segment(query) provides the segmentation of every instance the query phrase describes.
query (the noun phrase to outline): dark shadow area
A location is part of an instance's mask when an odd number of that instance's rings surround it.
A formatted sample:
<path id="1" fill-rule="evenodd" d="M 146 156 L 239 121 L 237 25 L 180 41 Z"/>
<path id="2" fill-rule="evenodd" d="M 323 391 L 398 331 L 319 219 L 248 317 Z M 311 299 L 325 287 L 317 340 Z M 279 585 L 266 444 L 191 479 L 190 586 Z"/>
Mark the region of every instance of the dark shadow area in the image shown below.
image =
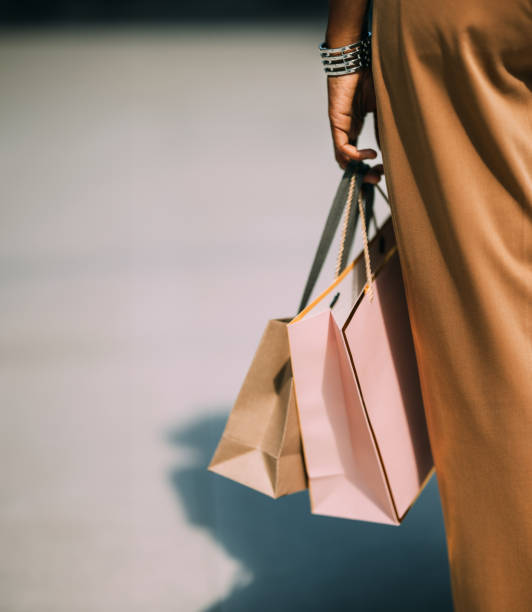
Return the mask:
<path id="1" fill-rule="evenodd" d="M 265 612 L 273 609 L 279 612 L 357 610 L 363 612 L 430 610 L 434 612 L 448 612 L 452 610 L 445 539 L 436 478 L 431 481 L 400 527 L 394 527 L 310 515 L 307 492 L 275 500 L 205 470 L 224 428 L 228 409 L 222 413 L 202 417 L 182 429 L 168 433 L 170 445 L 190 449 L 193 460 L 183 467 L 177 466 L 170 475 L 170 481 L 185 508 L 190 522 L 208 531 L 231 556 L 250 572 L 252 579 L 249 584 L 237 587 L 223 600 L 210 607 L 208 612 Z"/>
<path id="2" fill-rule="evenodd" d="M 265 19 L 305 19 L 317 17 L 325 18 L 328 6 L 321 0 L 294 0 L 288 3 L 278 0 L 205 0 L 201 2 L 187 2 L 177 0 L 29 0 L 4 0 L 0 5 L 0 23 L 9 24 L 92 23 L 149 22 L 171 22 L 192 21 L 203 22 Z"/>

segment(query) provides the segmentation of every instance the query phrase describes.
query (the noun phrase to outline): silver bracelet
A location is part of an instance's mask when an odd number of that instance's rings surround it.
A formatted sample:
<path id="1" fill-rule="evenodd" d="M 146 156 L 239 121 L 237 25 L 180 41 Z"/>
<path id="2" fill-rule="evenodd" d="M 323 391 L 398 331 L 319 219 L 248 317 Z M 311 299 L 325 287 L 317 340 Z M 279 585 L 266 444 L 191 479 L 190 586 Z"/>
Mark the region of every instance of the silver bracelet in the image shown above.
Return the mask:
<path id="1" fill-rule="evenodd" d="M 337 76 L 355 73 L 363 69 L 371 66 L 371 35 L 369 32 L 366 37 L 356 42 L 346 46 L 335 48 L 329 48 L 325 46 L 325 42 L 319 46 L 320 55 L 324 68 L 325 73 L 329 76 Z"/>

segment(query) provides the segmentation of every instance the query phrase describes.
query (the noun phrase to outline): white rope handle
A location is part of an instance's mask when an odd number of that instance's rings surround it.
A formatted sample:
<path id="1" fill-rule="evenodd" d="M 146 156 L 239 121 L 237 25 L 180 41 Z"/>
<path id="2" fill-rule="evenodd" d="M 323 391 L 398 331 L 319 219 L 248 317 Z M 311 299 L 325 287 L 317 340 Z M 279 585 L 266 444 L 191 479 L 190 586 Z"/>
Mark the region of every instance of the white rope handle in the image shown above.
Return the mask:
<path id="1" fill-rule="evenodd" d="M 335 278 L 339 276 L 341 271 L 341 266 L 345 245 L 347 230 L 351 213 L 352 204 L 355 182 L 356 176 L 354 173 L 350 179 L 345 209 L 345 214 L 343 223 L 340 247 L 337 259 L 335 274 Z"/>
<path id="2" fill-rule="evenodd" d="M 368 296 L 369 300 L 373 301 L 374 294 L 373 287 L 373 274 L 372 274 L 368 240 L 366 223 L 362 195 L 362 189 L 360 189 L 358 195 L 358 204 L 360 216 L 363 238 L 363 246 L 365 263 L 366 279 L 366 283 L 364 287 L 364 291 Z"/>
<path id="3" fill-rule="evenodd" d="M 362 193 L 364 192 L 361 187 L 358 192 L 358 204 L 362 230 L 363 242 L 363 249 L 365 262 L 366 282 L 364 287 L 364 291 L 368 296 L 368 300 L 373 301 L 374 296 L 373 283 L 373 277 L 369 249 L 369 244 Z M 337 277 L 340 275 L 342 258 L 345 247 L 345 243 L 348 225 L 351 212 L 355 183 L 357 174 L 353 174 L 350 179 L 345 210 L 340 247 L 337 259 L 335 275 Z M 375 185 L 385 200 L 389 202 L 388 197 L 378 185 Z M 379 230 L 374 216 L 377 232 Z"/>

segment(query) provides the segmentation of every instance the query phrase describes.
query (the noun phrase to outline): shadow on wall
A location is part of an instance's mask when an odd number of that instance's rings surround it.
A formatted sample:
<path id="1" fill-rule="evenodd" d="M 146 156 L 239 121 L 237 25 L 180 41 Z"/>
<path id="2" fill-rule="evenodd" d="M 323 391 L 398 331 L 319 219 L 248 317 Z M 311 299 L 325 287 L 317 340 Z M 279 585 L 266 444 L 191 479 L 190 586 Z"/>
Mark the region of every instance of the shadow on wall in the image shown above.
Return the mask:
<path id="1" fill-rule="evenodd" d="M 358 610 L 362 612 L 429 610 L 433 612 L 450 612 L 452 608 L 445 539 L 436 478 L 432 479 L 400 527 L 386 526 L 310 515 L 308 496 L 305 492 L 274 500 L 206 470 L 226 421 L 226 409 L 224 415 L 204 417 L 175 432 L 170 432 L 169 443 L 194 451 L 194 465 L 175 469 L 170 475 L 171 483 L 184 506 L 191 523 L 208 530 L 233 559 L 237 559 L 251 576 L 251 581 L 244 586 L 236 586 L 226 598 L 209 608 L 208 612 L 265 612 L 274 609 L 279 612 Z"/>

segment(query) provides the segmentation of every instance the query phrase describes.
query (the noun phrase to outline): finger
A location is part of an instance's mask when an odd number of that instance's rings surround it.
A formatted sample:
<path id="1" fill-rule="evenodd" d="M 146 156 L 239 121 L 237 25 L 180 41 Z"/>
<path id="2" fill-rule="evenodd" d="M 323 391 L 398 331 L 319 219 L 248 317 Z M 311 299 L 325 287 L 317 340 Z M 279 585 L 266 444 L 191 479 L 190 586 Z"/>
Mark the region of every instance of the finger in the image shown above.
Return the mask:
<path id="1" fill-rule="evenodd" d="M 381 178 L 382 175 L 378 173 L 373 170 L 369 170 L 365 175 L 363 181 L 364 182 L 372 184 L 376 184 L 380 182 Z"/>
<path id="2" fill-rule="evenodd" d="M 348 162 L 346 159 L 341 156 L 337 155 L 335 155 L 336 160 L 339 166 L 342 170 L 345 170 L 347 168 Z"/>
<path id="3" fill-rule="evenodd" d="M 346 168 L 348 164 L 354 161 L 361 161 L 367 159 L 373 159 L 375 156 L 374 151 L 368 149 L 359 151 L 352 147 L 356 150 L 354 152 L 350 147 L 352 146 L 347 146 L 340 149 L 335 149 L 335 156 L 336 160 L 342 169 Z"/>
<path id="4" fill-rule="evenodd" d="M 372 183 L 370 184 L 375 184 L 379 183 L 384 172 L 383 164 L 377 164 L 369 169 L 364 176 L 363 182 Z"/>
<path id="5" fill-rule="evenodd" d="M 368 171 L 369 172 L 370 172 L 374 175 L 381 177 L 384 173 L 384 168 L 382 163 L 371 167 Z"/>
<path id="6" fill-rule="evenodd" d="M 356 161 L 360 161 L 366 159 L 375 159 L 377 156 L 377 152 L 372 149 L 359 149 L 355 146 L 349 143 L 346 143 L 339 147 L 341 153 L 350 160 Z"/>
<path id="7" fill-rule="evenodd" d="M 349 160 L 354 160 L 373 159 L 377 157 L 377 152 L 373 149 L 358 149 L 351 138 L 351 143 L 347 131 L 337 126 L 331 126 L 332 136 L 334 145 L 336 152 L 347 158 Z"/>

